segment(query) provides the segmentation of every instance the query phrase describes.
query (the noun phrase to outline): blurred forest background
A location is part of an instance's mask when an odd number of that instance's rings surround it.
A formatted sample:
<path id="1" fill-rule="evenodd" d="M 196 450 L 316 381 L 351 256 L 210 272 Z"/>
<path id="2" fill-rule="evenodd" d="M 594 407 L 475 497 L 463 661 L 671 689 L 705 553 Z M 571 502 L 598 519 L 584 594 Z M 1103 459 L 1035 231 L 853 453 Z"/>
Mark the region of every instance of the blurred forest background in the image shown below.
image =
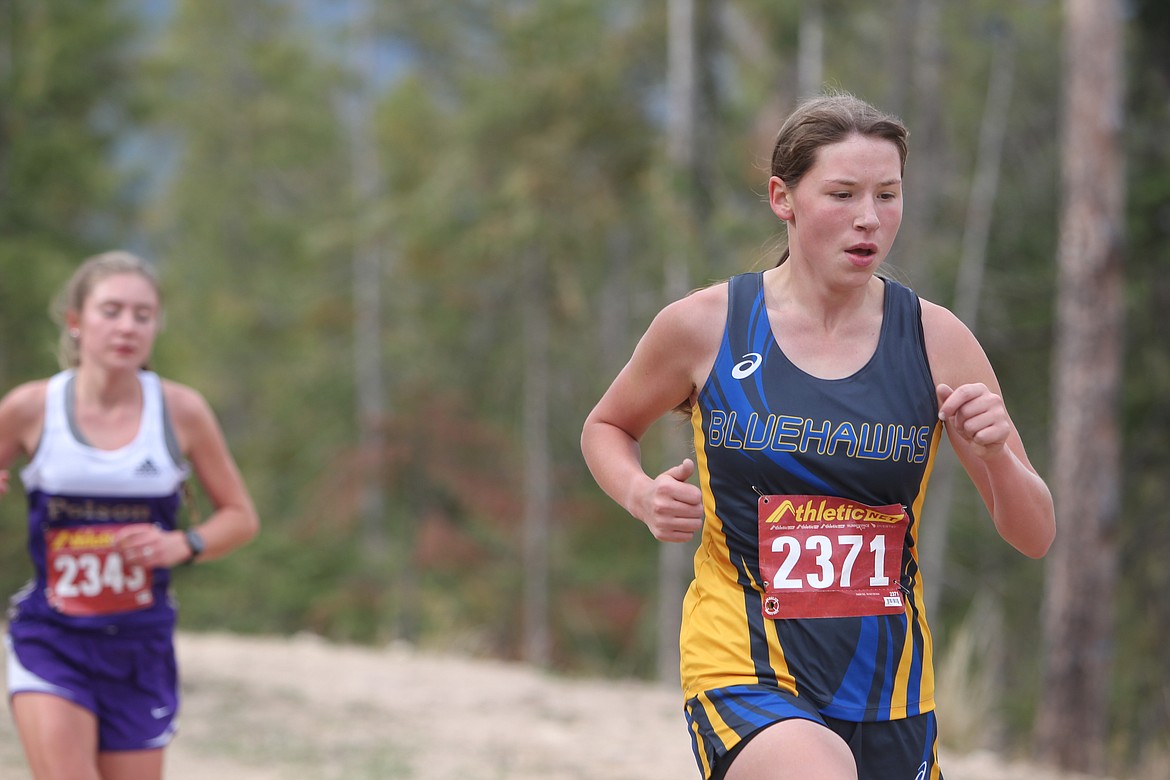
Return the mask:
<path id="1" fill-rule="evenodd" d="M 912 131 L 904 224 L 887 270 L 933 300 L 955 308 L 981 336 L 1037 469 L 1050 476 L 1058 245 L 1062 188 L 1063 3 L 1058 0 L 710 0 L 685 5 L 698 15 L 687 46 L 677 41 L 679 2 L 654 0 L 0 0 L 0 389 L 55 370 L 49 301 L 84 256 L 120 246 L 158 263 L 168 312 L 152 367 L 203 392 L 219 415 L 262 514 L 261 538 L 227 560 L 179 573 L 184 626 L 276 635 L 307 631 L 348 643 L 396 641 L 529 661 L 564 673 L 676 679 L 671 650 L 686 565 L 595 488 L 578 452 L 579 426 L 658 308 L 688 289 L 774 263 L 781 228 L 765 204 L 768 156 L 779 124 L 799 96 L 828 87 L 850 91 L 904 117 Z M 1160 0 L 1124 1 L 1124 369 L 1118 401 L 1120 514 L 1108 531 L 1116 552 L 1116 590 L 1103 596 L 1113 624 L 1082 639 L 1108 661 L 1105 755 L 1111 769 L 1138 772 L 1170 757 L 1170 442 L 1168 421 L 1170 273 L 1170 6 Z M 940 468 L 923 523 L 946 737 L 959 747 L 1028 750 L 1046 657 L 1039 627 L 1046 564 L 1018 556 L 997 536 L 975 491 Z M 11 593 L 28 577 L 20 490 L 0 505 L 0 590 Z M 688 433 L 664 421 L 643 448 L 649 470 L 670 466 Z"/>

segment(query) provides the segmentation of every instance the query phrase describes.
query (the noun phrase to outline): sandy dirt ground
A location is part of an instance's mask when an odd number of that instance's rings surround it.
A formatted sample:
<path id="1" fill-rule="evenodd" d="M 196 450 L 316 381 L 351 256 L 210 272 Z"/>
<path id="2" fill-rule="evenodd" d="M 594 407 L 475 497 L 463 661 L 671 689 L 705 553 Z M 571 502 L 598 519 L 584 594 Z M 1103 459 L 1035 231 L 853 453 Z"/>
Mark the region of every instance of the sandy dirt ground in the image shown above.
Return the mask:
<path id="1" fill-rule="evenodd" d="M 676 689 L 635 681 L 566 679 L 521 665 L 417 652 L 403 646 L 380 649 L 339 646 L 308 636 L 285 639 L 206 634 L 180 634 L 178 648 L 183 681 L 181 733 L 167 753 L 167 780 L 382 780 L 697 780 Z M 989 754 L 942 757 L 946 780 L 1073 780 L 1022 764 L 1006 765 Z M 0 721 L 0 779 L 29 779 L 10 717 Z"/>

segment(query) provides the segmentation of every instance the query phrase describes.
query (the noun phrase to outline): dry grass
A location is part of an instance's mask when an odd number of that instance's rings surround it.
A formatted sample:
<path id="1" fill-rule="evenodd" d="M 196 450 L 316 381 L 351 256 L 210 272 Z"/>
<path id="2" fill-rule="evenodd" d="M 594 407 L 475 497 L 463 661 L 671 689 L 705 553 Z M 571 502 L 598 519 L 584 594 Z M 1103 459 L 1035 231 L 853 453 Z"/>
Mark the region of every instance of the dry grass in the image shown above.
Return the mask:
<path id="1" fill-rule="evenodd" d="M 945 744 L 954 751 L 964 754 L 993 748 L 1001 744 L 1002 728 L 998 715 L 1001 695 L 997 662 L 1002 652 L 1002 624 L 999 614 L 989 600 L 975 602 L 970 612 L 936 660 L 936 696 L 940 734 Z"/>
<path id="2" fill-rule="evenodd" d="M 168 780 L 206 780 L 215 776 L 243 780 L 672 780 L 697 780 L 676 689 L 635 681 L 565 679 L 519 665 L 394 647 L 382 649 L 336 646 L 311 637 L 288 639 L 180 634 L 178 647 L 184 678 L 184 705 L 181 734 L 168 753 Z M 1007 764 L 988 751 L 965 754 L 947 751 L 942 760 L 948 780 L 1071 780 L 1035 767 Z M 10 720 L 0 721 L 0 778 L 28 780 Z"/>

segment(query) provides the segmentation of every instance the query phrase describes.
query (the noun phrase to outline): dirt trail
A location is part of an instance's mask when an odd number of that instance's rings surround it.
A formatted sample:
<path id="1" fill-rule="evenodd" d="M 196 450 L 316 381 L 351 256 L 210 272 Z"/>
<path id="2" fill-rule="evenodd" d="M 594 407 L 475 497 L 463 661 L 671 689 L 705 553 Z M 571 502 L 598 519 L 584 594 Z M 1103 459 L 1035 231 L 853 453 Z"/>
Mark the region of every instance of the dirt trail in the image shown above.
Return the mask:
<path id="1" fill-rule="evenodd" d="M 168 780 L 497 780 L 698 780 L 675 689 L 634 681 L 576 680 L 545 674 L 522 665 L 417 652 L 407 648 L 374 649 L 334 645 L 309 636 L 286 639 L 209 634 L 180 634 L 178 645 L 184 692 L 181 733 L 168 753 Z M 947 780 L 1073 780 L 1021 765 L 1005 765 L 989 753 L 971 756 L 943 756 Z M 0 721 L 0 779 L 28 779 L 10 718 Z"/>

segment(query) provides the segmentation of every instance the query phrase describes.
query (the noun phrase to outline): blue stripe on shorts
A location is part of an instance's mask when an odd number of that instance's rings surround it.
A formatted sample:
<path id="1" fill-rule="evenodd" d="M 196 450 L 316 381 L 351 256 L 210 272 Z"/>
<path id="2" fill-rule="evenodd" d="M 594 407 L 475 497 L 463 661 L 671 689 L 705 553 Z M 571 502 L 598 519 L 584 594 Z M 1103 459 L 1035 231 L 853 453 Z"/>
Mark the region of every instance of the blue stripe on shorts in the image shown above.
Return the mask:
<path id="1" fill-rule="evenodd" d="M 773 687 L 761 685 L 737 685 L 708 691 L 686 702 L 686 713 L 696 761 L 704 777 L 710 777 L 715 764 L 742 740 L 759 730 L 774 723 L 794 718 L 801 718 L 824 724 L 823 720 L 812 705 L 801 698 Z"/>

